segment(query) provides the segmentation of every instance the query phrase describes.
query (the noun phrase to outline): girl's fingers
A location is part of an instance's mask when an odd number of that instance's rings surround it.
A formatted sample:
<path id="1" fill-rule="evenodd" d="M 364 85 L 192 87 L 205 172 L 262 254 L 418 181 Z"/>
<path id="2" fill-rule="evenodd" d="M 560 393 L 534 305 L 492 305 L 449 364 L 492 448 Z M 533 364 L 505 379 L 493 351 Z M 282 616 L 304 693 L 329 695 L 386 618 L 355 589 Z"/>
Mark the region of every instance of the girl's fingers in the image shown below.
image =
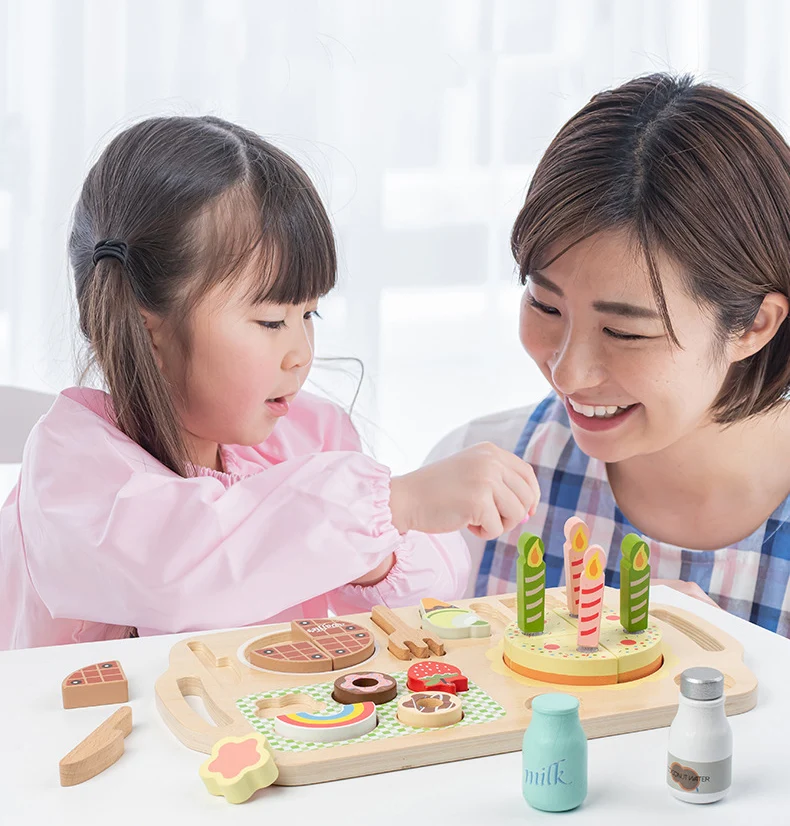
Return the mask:
<path id="1" fill-rule="evenodd" d="M 517 475 L 527 483 L 533 492 L 536 504 L 540 499 L 541 494 L 539 484 L 533 468 L 530 464 L 514 454 L 508 452 L 505 467 Z"/>
<path id="2" fill-rule="evenodd" d="M 503 528 L 503 533 L 508 532 L 518 525 L 525 517 L 526 508 L 520 497 L 504 482 L 494 490 L 494 501 L 500 516 Z"/>
<path id="3" fill-rule="evenodd" d="M 469 530 L 476 536 L 488 540 L 500 536 L 503 532 L 503 526 L 499 511 L 492 498 L 485 503 L 481 512 L 480 524 L 474 526 L 470 525 Z"/>
<path id="4" fill-rule="evenodd" d="M 538 499 L 535 495 L 534 488 L 521 476 L 506 469 L 504 473 L 504 482 L 520 501 L 523 510 L 522 515 L 519 519 L 519 523 L 532 514 L 537 506 Z"/>

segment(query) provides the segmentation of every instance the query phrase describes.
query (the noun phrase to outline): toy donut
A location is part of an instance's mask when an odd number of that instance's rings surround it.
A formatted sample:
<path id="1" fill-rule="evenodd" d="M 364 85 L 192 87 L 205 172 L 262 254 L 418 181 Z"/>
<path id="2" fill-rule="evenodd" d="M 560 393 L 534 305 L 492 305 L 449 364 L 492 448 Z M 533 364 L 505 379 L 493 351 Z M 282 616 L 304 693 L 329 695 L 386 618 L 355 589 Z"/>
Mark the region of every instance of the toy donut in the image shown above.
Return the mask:
<path id="1" fill-rule="evenodd" d="M 386 703 L 395 698 L 397 694 L 397 681 L 389 675 L 379 672 L 356 672 L 344 675 L 336 679 L 332 696 L 335 701 L 342 704 L 352 704 L 366 701 L 376 704 Z"/>
<path id="2" fill-rule="evenodd" d="M 405 725 L 421 728 L 426 727 L 441 727 L 451 725 L 460 721 L 463 716 L 461 700 L 455 695 L 445 692 L 419 692 L 402 697 L 398 704 L 397 715 L 398 720 Z"/>

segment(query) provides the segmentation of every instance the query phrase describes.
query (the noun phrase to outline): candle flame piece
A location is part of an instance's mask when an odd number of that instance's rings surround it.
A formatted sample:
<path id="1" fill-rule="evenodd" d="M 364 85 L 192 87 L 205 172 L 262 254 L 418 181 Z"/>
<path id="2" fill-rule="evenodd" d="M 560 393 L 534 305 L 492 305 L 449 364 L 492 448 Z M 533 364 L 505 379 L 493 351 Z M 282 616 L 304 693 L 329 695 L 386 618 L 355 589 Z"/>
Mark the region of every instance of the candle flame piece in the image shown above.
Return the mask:
<path id="1" fill-rule="evenodd" d="M 537 567 L 541 562 L 543 558 L 543 553 L 539 543 L 535 543 L 531 548 L 528 555 L 528 563 L 530 567 Z"/>
<path id="2" fill-rule="evenodd" d="M 585 568 L 585 574 L 588 579 L 597 579 L 601 574 L 601 566 L 599 558 L 599 554 L 596 552 L 591 555 Z"/>
<path id="3" fill-rule="evenodd" d="M 583 526 L 579 526 L 574 534 L 572 542 L 576 551 L 579 552 L 586 550 L 587 544 L 587 538 L 584 531 Z"/>

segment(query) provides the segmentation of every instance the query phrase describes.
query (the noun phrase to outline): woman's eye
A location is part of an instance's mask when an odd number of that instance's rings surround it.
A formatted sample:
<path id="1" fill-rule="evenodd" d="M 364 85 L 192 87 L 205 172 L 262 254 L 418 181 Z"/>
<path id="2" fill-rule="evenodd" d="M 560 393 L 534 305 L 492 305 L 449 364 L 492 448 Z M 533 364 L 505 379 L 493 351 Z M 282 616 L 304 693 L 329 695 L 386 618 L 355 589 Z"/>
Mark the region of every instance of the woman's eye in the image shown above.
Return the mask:
<path id="1" fill-rule="evenodd" d="M 559 311 L 555 308 L 537 301 L 534 296 L 528 293 L 527 298 L 528 303 L 542 313 L 549 315 L 560 315 Z"/>
<path id="2" fill-rule="evenodd" d="M 604 332 L 610 337 L 619 340 L 641 340 L 647 338 L 646 336 L 633 334 L 629 334 L 623 333 L 613 330 L 609 328 L 604 328 Z"/>
<path id="3" fill-rule="evenodd" d="M 267 329 L 276 330 L 280 329 L 285 326 L 285 321 L 258 321 L 257 323 L 261 326 Z"/>
<path id="4" fill-rule="evenodd" d="M 321 319 L 322 317 L 318 311 L 319 310 L 312 310 L 304 313 L 304 319 L 306 320 L 314 318 L 318 318 Z"/>

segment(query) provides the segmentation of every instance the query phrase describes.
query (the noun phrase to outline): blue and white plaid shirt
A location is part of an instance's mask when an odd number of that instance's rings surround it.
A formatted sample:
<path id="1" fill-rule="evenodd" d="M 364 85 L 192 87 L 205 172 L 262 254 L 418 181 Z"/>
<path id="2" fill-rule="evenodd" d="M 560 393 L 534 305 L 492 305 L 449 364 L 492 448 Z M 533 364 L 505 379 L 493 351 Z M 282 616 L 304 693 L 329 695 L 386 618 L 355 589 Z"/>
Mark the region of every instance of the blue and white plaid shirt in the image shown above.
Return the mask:
<path id="1" fill-rule="evenodd" d="M 553 393 L 534 408 L 516 410 L 472 422 L 446 439 L 433 451 L 430 460 L 486 439 L 513 451 L 534 467 L 542 492 L 542 501 L 529 523 L 484 544 L 467 534 L 473 561 L 480 560 L 467 592 L 467 596 L 514 592 L 516 576 L 516 540 L 525 529 L 541 536 L 545 544 L 546 580 L 547 588 L 564 584 L 564 522 L 573 515 L 585 519 L 590 529 L 590 541 L 607 550 L 606 585 L 619 588 L 620 543 L 627 533 L 636 532 L 618 507 L 607 478 L 605 462 L 584 455 L 574 441 L 564 405 Z M 650 546 L 651 577 L 695 582 L 726 611 L 790 638 L 790 496 L 752 534 L 731 547 L 710 551 L 693 551 L 644 537 Z"/>

